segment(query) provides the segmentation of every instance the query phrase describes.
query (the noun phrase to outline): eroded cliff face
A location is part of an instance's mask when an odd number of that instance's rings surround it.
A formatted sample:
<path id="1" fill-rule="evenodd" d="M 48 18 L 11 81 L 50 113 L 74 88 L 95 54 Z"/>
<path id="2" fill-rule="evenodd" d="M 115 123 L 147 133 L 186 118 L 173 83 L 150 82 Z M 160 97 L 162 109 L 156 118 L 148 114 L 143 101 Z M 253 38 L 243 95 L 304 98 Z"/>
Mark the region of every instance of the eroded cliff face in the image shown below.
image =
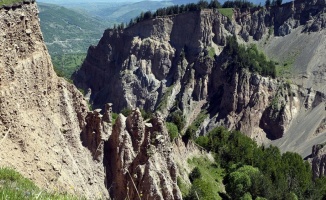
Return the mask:
<path id="1" fill-rule="evenodd" d="M 228 60 L 233 59 L 222 52 L 228 35 L 236 35 L 241 42 L 256 39 L 260 45 L 266 41 L 265 49 L 268 53 L 274 41 L 286 37 L 273 37 L 286 34 L 290 35 L 296 33 L 290 31 L 283 34 L 283 28 L 288 23 L 293 24 L 292 29 L 297 30 L 309 25 L 311 19 L 322 20 L 321 14 L 325 6 L 324 1 L 297 1 L 297 2 L 266 9 L 234 11 L 234 21 L 220 14 L 217 10 L 205 10 L 143 21 L 124 30 L 106 30 L 97 47 L 90 47 L 87 57 L 81 69 L 74 74 L 74 84 L 86 90 L 91 89 L 91 101 L 97 107 L 102 107 L 107 102 L 114 102 L 113 111 L 117 112 L 126 107 L 138 107 L 151 111 L 161 111 L 163 118 L 167 118 L 171 112 L 181 110 L 188 126 L 191 124 L 202 110 L 206 110 L 208 115 L 195 134 L 205 134 L 214 127 L 222 125 L 230 129 L 236 129 L 243 132 L 260 143 L 272 143 L 278 145 L 283 150 L 290 150 L 298 152 L 305 156 L 309 155 L 313 142 L 319 140 L 322 134 L 317 134 L 320 123 L 325 118 L 325 114 L 320 108 L 325 104 L 325 96 L 319 87 L 309 87 L 305 84 L 290 84 L 285 81 L 261 76 L 243 69 L 228 67 Z M 298 135 L 297 125 L 299 121 L 310 129 L 302 129 Z M 309 120 L 312 113 L 321 118 L 315 121 Z M 324 67 L 314 66 L 321 73 Z M 273 29 L 275 33 L 271 35 L 269 29 Z M 307 13 L 311 13 L 309 19 L 306 18 Z M 298 145 L 305 141 L 305 145 Z M 320 29 L 325 28 L 321 24 Z"/>
<path id="2" fill-rule="evenodd" d="M 108 165 L 107 177 L 110 194 L 117 199 L 123 199 L 127 198 L 134 199 L 140 198 L 149 199 L 182 199 L 181 193 L 177 185 L 177 167 L 172 157 L 172 146 L 163 121 L 160 117 L 153 117 L 149 122 L 144 122 L 139 110 L 134 110 L 127 118 L 120 114 L 113 128 L 112 134 L 108 142 L 105 147 L 105 151 Z"/>
<path id="3" fill-rule="evenodd" d="M 5 166 L 15 168 L 25 176 L 33 180 L 38 186 L 54 191 L 64 191 L 89 198 L 107 197 L 108 193 L 104 185 L 103 164 L 93 161 L 89 150 L 82 146 L 80 135 L 83 128 L 88 108 L 80 92 L 71 84 L 56 76 L 40 30 L 37 7 L 35 1 L 26 1 L 14 5 L 5 7 L 0 9 L 0 85 L 0 166 Z"/>
<path id="4" fill-rule="evenodd" d="M 156 117 L 147 122 L 143 120 L 138 109 L 134 110 L 130 116 L 126 117 L 120 115 L 113 127 L 112 110 L 112 104 L 106 104 L 103 112 L 99 109 L 90 112 L 81 93 L 71 84 L 56 76 L 40 30 L 37 7 L 34 1 L 26 1 L 12 6 L 6 6 L 0 10 L 0 25 L 1 29 L 0 38 L 0 73 L 0 165 L 14 168 L 41 187 L 51 191 L 66 192 L 90 199 L 135 199 L 139 198 L 154 199 L 182 199 L 181 194 L 176 182 L 177 168 L 172 156 L 170 139 L 161 117 Z"/>

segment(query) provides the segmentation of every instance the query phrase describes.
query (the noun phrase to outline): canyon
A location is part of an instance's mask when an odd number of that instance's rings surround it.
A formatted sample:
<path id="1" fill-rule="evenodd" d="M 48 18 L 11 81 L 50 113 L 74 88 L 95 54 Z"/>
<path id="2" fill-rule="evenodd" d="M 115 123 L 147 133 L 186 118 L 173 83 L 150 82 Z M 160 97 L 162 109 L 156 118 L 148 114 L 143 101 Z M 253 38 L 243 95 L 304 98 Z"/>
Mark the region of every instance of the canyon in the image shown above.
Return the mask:
<path id="1" fill-rule="evenodd" d="M 304 1 L 300 0 L 271 8 L 235 9 L 232 18 L 228 18 L 214 8 L 145 20 L 124 29 L 107 29 L 97 46 L 91 46 L 82 67 L 74 74 L 74 85 L 59 77 L 55 73 L 40 29 L 37 6 L 34 0 L 24 1 L 0 8 L 0 109 L 0 166 L 12 167 L 44 189 L 66 192 L 90 199 L 142 199 L 183 199 L 177 180 L 180 176 L 190 184 L 188 176 L 190 170 L 186 159 L 207 154 L 192 142 L 184 143 L 180 138 L 171 140 L 165 125 L 171 114 L 180 112 L 185 121 L 182 133 L 204 112 L 204 118 L 195 132 L 197 136 L 206 134 L 215 127 L 223 126 L 231 130 L 239 130 L 262 145 L 276 145 L 283 151 L 294 151 L 311 160 L 315 178 L 325 174 L 324 136 L 326 132 L 325 107 L 325 58 L 323 54 L 325 41 L 325 0 Z M 291 65 L 291 77 L 274 77 L 261 75 L 244 68 L 228 67 L 232 57 L 228 57 L 224 50 L 228 37 L 233 34 L 241 44 L 254 44 L 270 58 L 278 61 L 280 66 Z M 153 116 L 147 119 L 142 116 L 141 110 L 153 112 Z M 114 113 L 118 113 L 127 108 L 131 109 L 128 115 L 119 114 L 113 119 Z M 85 91 L 88 102 L 77 87 Z M 90 102 L 94 109 L 89 109 Z"/>

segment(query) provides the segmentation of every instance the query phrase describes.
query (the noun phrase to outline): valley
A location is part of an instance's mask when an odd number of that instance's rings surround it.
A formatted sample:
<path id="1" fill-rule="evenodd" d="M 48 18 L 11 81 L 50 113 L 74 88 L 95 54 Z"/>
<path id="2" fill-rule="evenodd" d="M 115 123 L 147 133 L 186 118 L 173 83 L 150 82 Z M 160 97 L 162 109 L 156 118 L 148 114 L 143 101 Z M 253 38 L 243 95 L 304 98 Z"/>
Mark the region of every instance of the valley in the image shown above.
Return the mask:
<path id="1" fill-rule="evenodd" d="M 273 6 L 256 6 L 244 1 L 236 2 L 233 8 L 221 8 L 217 1 L 192 3 L 185 5 L 166 4 L 167 8 L 155 9 L 159 4 L 172 2 L 154 2 L 147 5 L 152 9 L 136 15 L 129 23 L 129 12 L 121 12 L 145 3 L 134 2 L 116 9 L 117 13 L 106 11 L 102 13 L 114 14 L 113 20 L 104 21 L 79 9 L 72 10 L 56 5 L 37 3 L 33 0 L 16 1 L 0 8 L 0 98 L 0 199 L 30 198 L 65 199 L 253 199 L 322 199 L 326 198 L 325 157 L 326 127 L 325 60 L 326 0 L 298 0 Z M 107 24 L 120 19 L 128 23 L 111 26 Z M 78 3 L 87 5 L 86 0 Z M 65 2 L 56 0 L 59 5 Z"/>

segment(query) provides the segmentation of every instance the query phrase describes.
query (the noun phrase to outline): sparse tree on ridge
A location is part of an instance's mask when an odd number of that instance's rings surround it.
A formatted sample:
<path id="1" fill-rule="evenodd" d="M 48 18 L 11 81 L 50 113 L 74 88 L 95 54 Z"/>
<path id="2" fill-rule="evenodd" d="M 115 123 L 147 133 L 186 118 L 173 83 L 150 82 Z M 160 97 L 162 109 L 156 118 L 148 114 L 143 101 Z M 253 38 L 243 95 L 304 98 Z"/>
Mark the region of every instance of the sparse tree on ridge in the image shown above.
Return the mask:
<path id="1" fill-rule="evenodd" d="M 271 1 L 270 0 L 266 0 L 265 5 L 266 7 L 270 7 L 271 5 Z"/>
<path id="2" fill-rule="evenodd" d="M 276 4 L 277 6 L 281 6 L 282 4 L 282 0 L 276 0 Z"/>

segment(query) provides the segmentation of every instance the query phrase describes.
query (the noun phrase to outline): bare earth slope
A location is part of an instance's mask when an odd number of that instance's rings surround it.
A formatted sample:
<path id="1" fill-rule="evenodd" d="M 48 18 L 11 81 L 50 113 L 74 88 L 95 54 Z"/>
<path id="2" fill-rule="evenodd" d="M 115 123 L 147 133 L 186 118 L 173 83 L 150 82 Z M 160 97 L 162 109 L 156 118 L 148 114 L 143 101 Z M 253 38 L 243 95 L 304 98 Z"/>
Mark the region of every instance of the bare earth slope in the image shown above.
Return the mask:
<path id="1" fill-rule="evenodd" d="M 81 93 L 71 84 L 56 76 L 40 30 L 37 7 L 35 2 L 25 2 L 13 6 L 0 9 L 0 84 L 0 166 L 6 166 L 15 168 L 25 176 L 33 180 L 41 187 L 51 190 L 65 191 L 90 198 L 104 197 L 108 195 L 104 185 L 103 164 L 93 161 L 88 149 L 83 147 L 79 136 L 84 125 L 84 118 L 88 109 Z"/>

